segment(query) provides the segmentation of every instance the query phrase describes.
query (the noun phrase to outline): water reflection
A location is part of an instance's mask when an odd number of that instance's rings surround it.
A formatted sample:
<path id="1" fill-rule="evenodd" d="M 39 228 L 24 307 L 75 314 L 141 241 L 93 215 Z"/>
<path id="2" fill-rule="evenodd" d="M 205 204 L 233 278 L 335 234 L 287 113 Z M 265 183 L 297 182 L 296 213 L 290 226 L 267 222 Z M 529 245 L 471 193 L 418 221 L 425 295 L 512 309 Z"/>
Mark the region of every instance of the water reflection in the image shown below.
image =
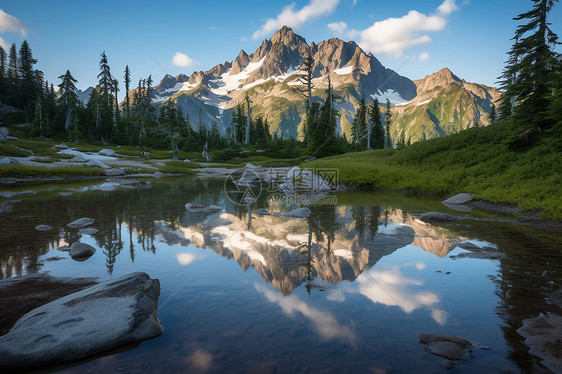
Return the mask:
<path id="1" fill-rule="evenodd" d="M 210 254 L 235 268 L 238 282 L 245 277 L 251 280 L 245 294 L 257 293 L 249 300 L 259 306 L 250 319 L 261 319 L 264 325 L 272 322 L 260 313 L 266 303 L 292 323 L 306 326 L 319 341 L 345 345 L 355 358 L 372 354 L 363 347 L 389 330 L 412 330 L 415 351 L 420 350 L 414 338 L 427 326 L 449 333 L 472 333 L 472 326 L 501 326 L 502 342 L 508 344 L 505 354 L 524 371 L 532 371 L 536 366 L 516 331 L 524 319 L 557 310 L 545 301 L 545 295 L 561 286 L 562 262 L 559 247 L 560 233 L 502 223 L 478 222 L 444 228 L 425 224 L 416 218 L 432 204 L 419 199 L 371 194 L 338 195 L 339 205 L 310 206 L 311 214 L 305 219 L 290 219 L 279 216 L 256 214 L 259 208 L 270 212 L 287 211 L 296 207 L 269 204 L 266 197 L 251 206 L 234 205 L 225 197 L 222 181 L 180 180 L 139 182 L 136 188 L 113 190 L 65 185 L 25 197 L 8 193 L 0 205 L 0 279 L 54 268 L 49 259 L 61 260 L 67 266 L 99 266 L 106 275 L 128 271 L 149 255 L 156 275 L 164 267 L 157 259 L 170 256 L 178 274 L 170 283 L 178 286 L 195 264 L 204 262 Z M 227 360 L 201 338 L 184 349 L 183 363 L 193 370 L 210 371 Z M 505 256 L 492 261 L 457 256 L 468 241 L 476 243 L 475 239 L 487 242 Z M 98 248 L 93 258 L 79 264 L 55 249 L 79 240 L 86 241 Z M 194 329 L 201 324 L 210 329 L 217 320 L 229 321 L 233 316 L 210 311 L 202 306 L 199 312 L 202 319 L 187 325 Z M 93 217 L 96 231 L 85 234 L 65 226 L 79 217 Z M 188 203 L 225 206 L 224 211 L 216 213 L 188 212 L 184 206 Z M 455 264 L 457 272 L 448 278 L 437 278 L 436 264 Z M 220 311 L 224 296 L 205 294 L 200 299 L 204 305 L 211 299 L 216 310 Z M 175 287 L 169 305 L 175 302 L 181 315 L 195 306 L 175 299 Z M 221 276 L 213 273 L 212 287 L 220 289 L 231 287 Z M 473 305 L 475 299 L 493 304 L 491 314 Z M 496 294 L 481 285 L 486 293 L 480 294 L 474 281 L 487 282 Z M 421 326 L 412 321 L 402 327 L 400 318 L 419 318 Z M 48 224 L 54 228 L 48 231 L 35 231 L 38 224 Z M 384 317 L 377 327 L 367 331 L 365 327 Z M 215 320 L 207 321 L 207 313 L 214 313 Z M 251 307 L 245 305 L 239 309 L 241 315 Z M 483 328 L 473 332 L 487 337 Z M 382 366 L 391 371 L 393 366 L 383 362 Z M 466 299 L 458 295 L 463 292 L 470 294 Z M 471 314 L 463 310 L 475 307 Z M 177 287 L 178 296 L 184 289 Z"/>

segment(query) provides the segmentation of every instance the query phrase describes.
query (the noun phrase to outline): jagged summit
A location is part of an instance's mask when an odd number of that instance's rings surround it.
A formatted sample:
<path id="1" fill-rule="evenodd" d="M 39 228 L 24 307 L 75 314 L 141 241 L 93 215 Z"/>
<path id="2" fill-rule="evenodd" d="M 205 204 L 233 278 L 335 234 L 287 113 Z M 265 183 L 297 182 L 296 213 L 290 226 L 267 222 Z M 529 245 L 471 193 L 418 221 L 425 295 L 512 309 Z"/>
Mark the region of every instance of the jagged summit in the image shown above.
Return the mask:
<path id="1" fill-rule="evenodd" d="M 457 82 L 461 84 L 462 80 L 454 74 L 452 72 L 449 68 L 445 67 L 437 72 L 427 76 L 423 79 L 415 80 L 414 81 L 419 91 L 428 91 L 436 87 L 444 86 L 448 84 Z"/>

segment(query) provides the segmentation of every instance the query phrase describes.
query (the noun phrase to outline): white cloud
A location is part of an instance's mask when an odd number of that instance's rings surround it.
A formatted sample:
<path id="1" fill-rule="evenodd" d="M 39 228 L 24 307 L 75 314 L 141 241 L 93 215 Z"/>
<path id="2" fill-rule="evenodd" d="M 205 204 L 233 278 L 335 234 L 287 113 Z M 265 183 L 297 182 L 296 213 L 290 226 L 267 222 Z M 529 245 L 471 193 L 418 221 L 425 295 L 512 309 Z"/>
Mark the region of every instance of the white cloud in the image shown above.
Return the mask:
<path id="1" fill-rule="evenodd" d="M 437 8 L 437 12 L 442 15 L 448 15 L 457 10 L 458 10 L 458 6 L 455 4 L 455 0 L 446 0 Z"/>
<path id="2" fill-rule="evenodd" d="M 20 20 L 13 16 L 7 13 L 2 9 L 0 9 L 0 32 L 19 32 L 22 36 L 26 36 L 26 29 L 24 25 Z"/>
<path id="3" fill-rule="evenodd" d="M 338 21 L 340 22 L 336 22 L 328 24 L 327 27 L 331 30 L 338 35 L 343 36 L 347 38 L 352 39 L 360 35 L 360 31 L 356 30 L 347 30 L 347 24 L 342 21 Z"/>
<path id="4" fill-rule="evenodd" d="M 418 58 L 420 62 L 421 60 L 422 62 L 428 60 L 430 56 L 427 52 L 424 52 L 420 54 Z"/>
<path id="5" fill-rule="evenodd" d="M 337 22 L 336 22 L 328 24 L 327 27 L 331 30 L 338 34 L 343 34 L 347 27 L 347 25 L 345 22 L 341 21 Z"/>
<path id="6" fill-rule="evenodd" d="M 196 61 L 188 57 L 187 55 L 180 52 L 176 52 L 172 59 L 172 62 L 175 66 L 186 67 L 192 66 L 196 64 Z"/>
<path id="7" fill-rule="evenodd" d="M 372 26 L 361 32 L 361 40 L 360 44 L 363 49 L 376 53 L 385 53 L 393 55 L 397 57 L 401 57 L 405 49 L 409 47 L 430 42 L 430 37 L 426 35 L 419 35 L 418 32 L 423 31 L 438 31 L 443 30 L 446 24 L 446 20 L 442 17 L 438 16 L 427 16 L 412 9 L 407 15 L 400 18 L 391 18 L 381 21 L 375 22 Z"/>
<path id="8" fill-rule="evenodd" d="M 187 265 L 197 260 L 199 258 L 195 255 L 190 253 L 178 253 L 176 256 L 176 258 L 179 264 L 182 265 Z"/>
<path id="9" fill-rule="evenodd" d="M 396 57 L 400 57 L 404 54 L 404 50 L 413 46 L 429 43 L 432 39 L 423 32 L 436 32 L 441 31 L 445 28 L 447 21 L 445 17 L 458 9 L 455 0 L 445 0 L 437 9 L 435 14 L 428 16 L 413 9 L 401 18 L 390 18 L 380 21 L 375 22 L 372 26 L 361 32 L 361 39 L 360 44 L 363 49 L 375 53 L 383 53 L 392 55 Z M 421 54 L 420 59 L 425 58 L 427 54 Z"/>
<path id="10" fill-rule="evenodd" d="M 8 43 L 1 37 L 0 38 L 0 47 L 3 48 L 6 53 L 8 53 L 10 47 Z"/>
<path id="11" fill-rule="evenodd" d="M 270 18 L 256 31 L 253 34 L 251 38 L 255 40 L 268 34 L 269 33 L 278 29 L 285 25 L 291 27 L 297 28 L 312 19 L 332 13 L 336 8 L 340 0 L 311 0 L 309 4 L 296 11 L 294 9 L 296 4 L 293 3 L 285 7 L 279 15 L 274 19 Z"/>

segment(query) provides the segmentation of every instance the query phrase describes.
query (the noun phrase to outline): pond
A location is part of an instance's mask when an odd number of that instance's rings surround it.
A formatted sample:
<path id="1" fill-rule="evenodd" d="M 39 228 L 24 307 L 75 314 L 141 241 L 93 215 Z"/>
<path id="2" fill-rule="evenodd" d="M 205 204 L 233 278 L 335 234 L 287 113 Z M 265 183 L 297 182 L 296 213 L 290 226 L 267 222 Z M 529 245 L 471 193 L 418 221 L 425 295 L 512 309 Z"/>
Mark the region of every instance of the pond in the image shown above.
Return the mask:
<path id="1" fill-rule="evenodd" d="M 468 360 L 456 362 L 456 373 L 533 371 L 539 366 L 538 359 L 529 354 L 523 338 L 516 332 L 523 320 L 554 310 L 544 296 L 559 288 L 562 272 L 561 235 L 558 231 L 495 220 L 502 215 L 474 209 L 466 214 L 479 220 L 462 221 L 448 226 L 427 225 L 418 219 L 425 211 L 453 212 L 436 200 L 388 192 L 338 192 L 322 203 L 311 205 L 309 218 L 288 218 L 282 215 L 258 215 L 255 211 L 283 212 L 298 207 L 264 193 L 248 207 L 231 202 L 224 180 L 185 177 L 146 180 L 121 186 L 107 182 L 55 183 L 48 185 L 3 187 L 0 191 L 0 278 L 18 277 L 30 273 L 47 273 L 57 277 L 96 277 L 101 281 L 141 270 L 161 282 L 158 314 L 165 331 L 161 336 L 141 343 L 137 347 L 59 369 L 64 373 L 108 372 L 155 373 L 219 373 L 223 372 L 306 373 L 379 373 L 446 372 L 452 363 L 439 356 L 428 354 L 417 340 L 420 333 L 457 335 L 490 349 L 474 349 Z M 79 240 L 97 248 L 96 254 L 80 263 L 58 248 Z M 96 219 L 87 232 L 65 226 L 81 216 Z M 212 213 L 188 211 L 186 203 L 222 206 L 224 211 Z M 476 249 L 484 247 L 490 256 L 481 259 Z M 54 227 L 48 231 L 34 230 L 40 223 Z"/>

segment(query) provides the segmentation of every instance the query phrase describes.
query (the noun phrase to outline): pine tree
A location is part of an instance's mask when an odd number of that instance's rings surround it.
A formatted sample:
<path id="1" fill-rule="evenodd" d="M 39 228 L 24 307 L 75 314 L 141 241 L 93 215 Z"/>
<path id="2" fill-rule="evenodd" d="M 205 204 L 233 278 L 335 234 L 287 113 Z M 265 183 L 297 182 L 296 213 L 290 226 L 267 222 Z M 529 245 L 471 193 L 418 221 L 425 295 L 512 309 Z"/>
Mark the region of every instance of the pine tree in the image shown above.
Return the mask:
<path id="1" fill-rule="evenodd" d="M 496 106 L 492 103 L 491 110 L 490 109 L 489 119 L 491 124 L 496 122 L 497 118 L 496 110 Z"/>
<path id="2" fill-rule="evenodd" d="M 247 109 L 247 114 L 246 125 L 245 136 L 244 145 L 246 145 L 250 144 L 250 134 L 251 114 L 251 106 L 252 100 L 251 102 L 248 95 L 246 92 L 245 101 L 246 99 Z"/>
<path id="3" fill-rule="evenodd" d="M 18 63 L 17 48 L 15 43 L 13 43 L 10 48 L 9 55 L 7 75 L 8 82 L 7 83 L 8 90 L 7 103 L 20 109 L 19 102 L 19 74 Z"/>
<path id="4" fill-rule="evenodd" d="M 111 74 L 107 57 L 104 50 L 101 54 L 101 58 L 99 64 L 100 68 L 100 72 L 97 77 L 99 90 L 98 97 L 98 108 L 99 112 L 97 126 L 99 128 L 102 141 L 107 140 L 111 137 L 114 116 L 113 107 L 114 99 L 113 101 L 114 79 Z"/>
<path id="5" fill-rule="evenodd" d="M 300 82 L 306 85 L 306 91 L 301 91 L 307 99 L 308 103 L 307 108 L 307 112 L 311 110 L 312 106 L 312 88 L 314 88 L 312 81 L 313 77 L 314 63 L 314 59 L 313 59 L 310 47 L 309 46 L 308 54 L 306 58 L 304 59 L 303 63 L 305 74 L 298 76 Z"/>
<path id="6" fill-rule="evenodd" d="M 550 24 L 547 20 L 548 14 L 553 6 L 558 0 L 532 0 L 534 4 L 532 10 L 521 14 L 513 19 L 517 21 L 526 21 L 528 22 L 517 27 L 514 38 L 515 42 L 508 54 L 508 60 L 500 79 L 501 87 L 504 91 L 500 114 L 501 119 L 512 117 L 515 124 L 522 128 L 539 130 L 549 127 L 552 123 L 547 115 L 549 103 L 548 97 L 551 93 L 554 74 L 559 64 L 559 55 L 554 51 L 554 47 L 559 44 L 557 35 L 549 28 Z"/>
<path id="7" fill-rule="evenodd" d="M 369 142 L 368 137 L 368 133 L 370 136 L 370 128 L 367 122 L 367 108 L 366 103 L 364 98 L 362 98 L 356 110 L 356 116 L 352 124 L 352 142 L 356 145 L 357 149 L 362 149 L 367 145 L 367 149 L 371 149 L 368 146 Z"/>
<path id="8" fill-rule="evenodd" d="M 374 149 L 380 149 L 384 148 L 385 140 L 385 132 L 383 128 L 379 103 L 378 99 L 375 98 L 370 111 L 370 118 L 369 123 L 372 128 L 371 139 L 371 147 Z"/>
<path id="9" fill-rule="evenodd" d="M 37 62 L 33 57 L 31 49 L 27 41 L 24 40 L 21 45 L 19 52 L 19 61 L 17 67 L 19 71 L 18 75 L 20 80 L 19 86 L 20 86 L 19 94 L 20 98 L 20 105 L 25 108 L 32 104 L 32 103 L 36 98 L 39 89 L 36 78 L 34 66 Z"/>
<path id="10" fill-rule="evenodd" d="M 130 71 L 128 65 L 126 65 L 124 76 L 125 90 L 125 111 L 127 116 L 130 116 L 130 110 L 129 93 L 131 80 L 130 75 Z"/>
<path id="11" fill-rule="evenodd" d="M 58 101 L 59 105 L 64 108 L 65 114 L 65 119 L 64 130 L 68 133 L 70 130 L 72 123 L 73 115 L 76 110 L 78 102 L 78 98 L 76 92 L 76 88 L 75 84 L 77 81 L 71 74 L 68 69 L 65 74 L 58 77 L 63 81 L 59 84 L 60 92 L 59 90 L 60 95 Z"/>
<path id="12" fill-rule="evenodd" d="M 6 67 L 7 69 L 7 55 L 5 50 L 1 47 L 0 48 L 0 100 L 5 100 L 5 99 L 7 92 L 8 87 L 7 86 L 8 83 L 7 78 Z"/>
<path id="13" fill-rule="evenodd" d="M 391 105 L 389 99 L 387 99 L 385 115 L 385 139 L 384 148 L 390 148 L 392 144 L 391 142 L 390 133 L 391 120 L 392 116 L 391 111 Z"/>

